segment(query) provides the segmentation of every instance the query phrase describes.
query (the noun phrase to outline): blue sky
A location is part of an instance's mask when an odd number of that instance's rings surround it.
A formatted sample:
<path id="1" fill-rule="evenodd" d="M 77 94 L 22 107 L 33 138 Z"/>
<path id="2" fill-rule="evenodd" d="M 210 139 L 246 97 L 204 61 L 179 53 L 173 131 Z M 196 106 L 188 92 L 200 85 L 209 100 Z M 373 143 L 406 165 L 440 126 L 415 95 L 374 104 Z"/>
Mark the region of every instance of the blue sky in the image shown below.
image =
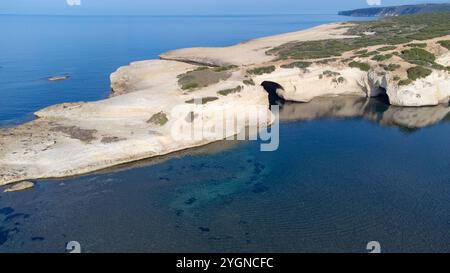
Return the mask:
<path id="1" fill-rule="evenodd" d="M 348 0 L 342 1 L 334 0 L 0 0 L 0 14 L 48 14 L 93 15 L 187 15 L 191 14 L 195 15 L 222 14 L 280 14 L 287 13 L 294 14 L 335 13 L 339 10 L 368 7 L 367 1 L 381 1 L 382 6 L 406 4 L 449 2 L 440 0 L 427 1 L 421 0 Z M 77 2 L 81 1 L 81 5 L 68 5 L 67 1 Z"/>

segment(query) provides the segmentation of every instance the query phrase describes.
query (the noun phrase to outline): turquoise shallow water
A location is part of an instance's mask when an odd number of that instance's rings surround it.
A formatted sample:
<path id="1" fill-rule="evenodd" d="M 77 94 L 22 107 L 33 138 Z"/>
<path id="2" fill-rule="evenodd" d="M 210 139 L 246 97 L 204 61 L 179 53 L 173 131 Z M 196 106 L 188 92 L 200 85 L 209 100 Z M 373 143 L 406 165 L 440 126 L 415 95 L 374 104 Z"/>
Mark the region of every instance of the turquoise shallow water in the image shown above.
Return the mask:
<path id="1" fill-rule="evenodd" d="M 366 243 L 375 240 L 381 243 L 383 252 L 416 252 L 449 251 L 450 229 L 450 126 L 447 106 L 415 109 L 390 107 L 381 101 L 357 98 L 319 99 L 307 104 L 284 104 L 281 110 L 280 147 L 276 152 L 261 153 L 259 142 L 223 142 L 167 156 L 134 163 L 92 174 L 67 179 L 38 181 L 35 188 L 24 192 L 11 194 L 0 193 L 0 252 L 63 252 L 66 241 L 79 241 L 84 252 L 109 252 L 128 251 L 151 252 L 366 252 Z M 0 85 L 7 100 L 0 100 L 0 118 L 5 126 L 28 119 L 35 109 L 60 101 L 98 99 L 108 95 L 108 74 L 117 67 L 133 60 L 151 58 L 168 49 L 196 45 L 224 45 L 254 37 L 283 32 L 340 19 L 332 16 L 295 17 L 227 17 L 170 19 L 166 18 L 69 18 L 52 17 L 47 20 L 61 20 L 53 34 L 41 35 L 49 26 L 42 17 L 0 17 L 3 23 L 33 28 L 33 33 L 16 37 L 11 30 L 0 29 L 6 36 L 23 42 L 21 47 L 9 40 L 8 54 L 1 54 L 2 63 Z M 49 83 L 42 78 L 63 72 L 70 73 L 73 77 L 67 82 Z M 117 30 L 114 37 L 88 29 L 106 28 L 107 22 Z M 54 36 L 63 35 L 67 40 L 34 45 L 32 35 L 35 41 L 45 40 L 52 41 Z M 18 60 L 34 60 L 28 67 L 20 66 Z M 168 24 L 176 35 L 161 34 Z M 205 28 L 192 33 L 186 33 L 193 25 Z M 137 29 L 128 32 L 130 22 L 136 22 Z M 59 47 L 66 43 L 74 55 Z M 71 34 L 69 29 L 77 29 L 84 24 L 92 27 L 84 27 Z M 143 39 L 142 32 L 149 28 L 149 36 Z M 0 53 L 8 47 L 2 43 Z M 85 35 L 93 35 L 88 43 Z M 145 21 L 147 26 L 139 28 Z"/>

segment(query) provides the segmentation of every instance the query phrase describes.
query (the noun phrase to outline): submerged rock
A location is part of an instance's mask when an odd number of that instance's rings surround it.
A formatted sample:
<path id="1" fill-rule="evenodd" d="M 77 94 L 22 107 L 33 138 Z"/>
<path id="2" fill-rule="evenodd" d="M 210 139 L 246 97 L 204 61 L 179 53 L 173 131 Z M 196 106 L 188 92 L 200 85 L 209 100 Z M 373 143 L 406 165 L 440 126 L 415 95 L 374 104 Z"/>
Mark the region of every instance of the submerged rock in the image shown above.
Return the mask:
<path id="1" fill-rule="evenodd" d="M 23 181 L 15 184 L 4 190 L 4 192 L 14 192 L 26 190 L 34 187 L 34 183 L 32 182 L 27 181 Z"/>

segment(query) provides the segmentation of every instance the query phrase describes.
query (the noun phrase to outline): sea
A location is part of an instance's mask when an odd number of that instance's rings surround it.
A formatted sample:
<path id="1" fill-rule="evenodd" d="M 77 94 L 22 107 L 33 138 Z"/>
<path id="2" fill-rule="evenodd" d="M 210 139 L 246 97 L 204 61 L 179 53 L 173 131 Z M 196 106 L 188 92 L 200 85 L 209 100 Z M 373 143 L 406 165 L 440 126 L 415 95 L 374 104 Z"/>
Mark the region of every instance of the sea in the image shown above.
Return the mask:
<path id="1" fill-rule="evenodd" d="M 37 180 L 34 189 L 15 193 L 0 193 L 0 252 L 66 252 L 66 243 L 76 241 L 84 252 L 350 252 L 365 253 L 369 242 L 378 241 L 382 252 L 450 252 L 450 118 L 448 104 L 436 107 L 404 108 L 389 106 L 384 99 L 343 97 L 318 99 L 308 103 L 285 103 L 280 105 L 280 145 L 276 151 L 262 153 L 259 141 L 221 141 L 210 145 L 124 165 L 77 177 Z M 140 60 L 157 59 L 159 54 L 173 49 L 189 47 L 222 47 L 260 37 L 305 29 L 327 23 L 354 20 L 366 20 L 327 14 L 319 15 L 152 16 L 39 16 L 0 15 L 0 128 L 12 127 L 34 119 L 33 113 L 41 108 L 61 102 L 92 101 L 107 98 L 110 93 L 109 75 L 121 66 Z M 58 75 L 69 75 L 66 81 L 50 82 L 46 78 Z"/>

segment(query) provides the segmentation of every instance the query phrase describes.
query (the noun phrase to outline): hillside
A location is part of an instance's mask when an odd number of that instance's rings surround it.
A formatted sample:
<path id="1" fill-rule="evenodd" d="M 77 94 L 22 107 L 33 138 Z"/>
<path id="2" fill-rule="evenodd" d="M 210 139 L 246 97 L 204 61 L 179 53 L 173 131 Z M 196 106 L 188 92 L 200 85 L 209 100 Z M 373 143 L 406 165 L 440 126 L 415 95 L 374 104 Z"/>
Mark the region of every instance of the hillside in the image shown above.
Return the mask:
<path id="1" fill-rule="evenodd" d="M 446 3 L 444 4 L 430 4 L 408 5 L 397 6 L 383 7 L 379 7 L 359 9 L 352 10 L 346 11 L 342 11 L 337 14 L 345 16 L 362 17 L 387 16 L 409 15 L 414 14 L 433 13 L 440 12 L 450 12 L 450 3 Z"/>

